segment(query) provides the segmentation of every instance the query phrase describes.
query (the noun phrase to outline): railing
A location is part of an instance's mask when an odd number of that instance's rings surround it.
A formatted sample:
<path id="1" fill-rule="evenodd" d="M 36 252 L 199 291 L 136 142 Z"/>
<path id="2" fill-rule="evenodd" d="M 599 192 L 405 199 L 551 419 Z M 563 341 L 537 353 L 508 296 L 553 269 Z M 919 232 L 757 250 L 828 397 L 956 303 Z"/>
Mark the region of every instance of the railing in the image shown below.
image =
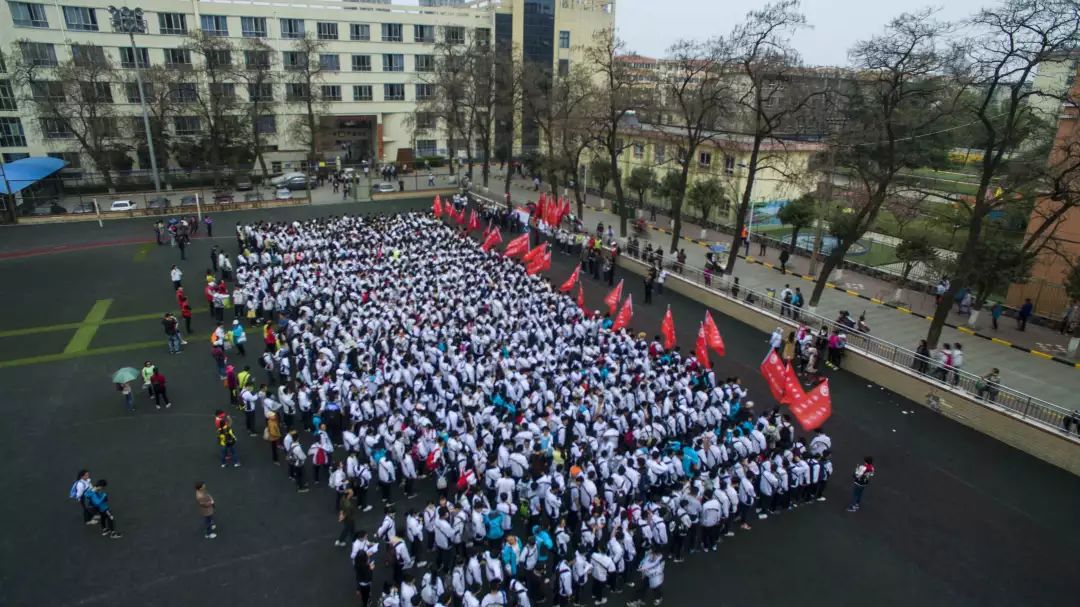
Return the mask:
<path id="1" fill-rule="evenodd" d="M 847 347 L 874 357 L 895 367 L 900 367 L 915 373 L 936 388 L 962 392 L 989 406 L 1017 415 L 1026 421 L 1080 438 L 1080 420 L 1078 414 L 1066 408 L 1011 388 L 1000 383 L 988 383 L 981 376 L 959 369 L 945 369 L 937 361 L 895 344 L 842 325 L 825 317 L 784 304 L 772 289 L 764 293 L 735 284 L 734 277 L 706 272 L 700 268 L 672 263 L 669 267 L 668 279 L 684 280 L 709 289 L 730 300 L 768 313 L 786 324 L 803 324 L 814 328 L 825 327 L 829 331 L 840 328 L 847 336 Z M 652 263 L 624 250 L 625 255 L 647 264 Z"/>

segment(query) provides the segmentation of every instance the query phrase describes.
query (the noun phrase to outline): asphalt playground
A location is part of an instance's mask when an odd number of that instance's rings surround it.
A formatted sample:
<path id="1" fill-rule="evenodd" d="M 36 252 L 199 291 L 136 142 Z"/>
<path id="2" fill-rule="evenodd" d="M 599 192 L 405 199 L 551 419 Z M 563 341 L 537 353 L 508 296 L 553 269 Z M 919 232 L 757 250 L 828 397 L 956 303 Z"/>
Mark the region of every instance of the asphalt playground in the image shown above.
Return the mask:
<path id="1" fill-rule="evenodd" d="M 177 249 L 154 244 L 151 219 L 0 228 L 0 403 L 4 408 L 0 445 L 5 487 L 0 512 L 5 537 L 0 549 L 0 605 L 356 605 L 347 554 L 331 545 L 338 532 L 330 491 L 320 487 L 298 496 L 283 469 L 272 465 L 265 442 L 239 433 L 240 468 L 220 469 L 211 414 L 228 401 L 207 349 L 210 316 L 198 303 L 212 243 L 236 252 L 231 230 L 237 221 L 286 220 L 323 215 L 429 209 L 430 200 L 367 202 L 217 214 L 213 240 L 200 231 L 182 263 Z M 1076 604 L 1075 559 L 1080 550 L 1076 513 L 1080 502 L 1080 479 L 953 422 L 842 370 L 831 377 L 834 414 L 825 427 L 833 438 L 837 473 L 827 492 L 829 500 L 755 524 L 753 531 L 726 540 L 718 553 L 696 554 L 680 565 L 668 565 L 667 605 L 1010 605 Z M 718 363 L 718 375 L 740 375 L 759 408 L 773 406 L 757 370 L 768 336 L 728 318 L 717 318 L 729 354 Z M 110 483 L 110 499 L 123 539 L 109 540 L 83 525 L 78 506 L 66 498 L 77 469 L 85 467 Z M 634 329 L 656 334 L 666 306 L 670 304 L 683 350 L 691 349 L 702 305 L 667 292 L 645 306 L 641 280 L 629 275 L 626 284 L 635 297 Z M 156 362 L 168 379 L 173 408 L 159 412 L 140 395 L 135 414 L 127 414 L 109 376 L 120 366 L 140 367 L 146 359 Z M 196 306 L 193 335 L 184 354 L 169 356 L 158 318 L 176 309 L 167 270 L 179 262 Z M 858 514 L 845 513 L 851 468 L 866 454 L 874 454 L 878 472 Z M 219 539 L 203 540 L 192 485 L 204 480 L 218 502 Z M 557 252 L 549 275 L 554 283 L 564 281 L 577 261 Z M 599 307 L 609 287 L 584 277 L 587 304 Z M 374 529 L 381 516 L 377 508 L 360 519 L 363 528 Z M 420 498 L 397 508 L 422 507 L 431 487 Z"/>

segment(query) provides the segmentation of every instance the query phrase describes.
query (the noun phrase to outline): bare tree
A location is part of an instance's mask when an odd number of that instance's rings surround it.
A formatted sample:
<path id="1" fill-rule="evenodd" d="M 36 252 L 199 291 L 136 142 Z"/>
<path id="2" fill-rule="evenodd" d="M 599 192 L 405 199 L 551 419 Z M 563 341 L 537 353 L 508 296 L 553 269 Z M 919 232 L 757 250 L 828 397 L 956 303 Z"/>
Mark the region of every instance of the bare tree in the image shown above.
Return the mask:
<path id="1" fill-rule="evenodd" d="M 475 131 L 476 105 L 479 101 L 474 92 L 476 81 L 473 71 L 475 55 L 469 45 L 450 36 L 451 29 L 445 26 L 440 28 L 435 46 L 436 63 L 434 71 L 421 73 L 417 81 L 430 87 L 428 98 L 418 100 L 416 114 L 408 118 L 414 129 L 420 128 L 416 120 L 417 116 L 429 116 L 444 128 L 447 136 L 448 161 L 451 174 L 457 174 L 455 167 L 460 149 L 465 152 L 470 175 L 473 161 L 471 140 Z"/>
<path id="2" fill-rule="evenodd" d="M 263 121 L 268 118 L 274 119 L 274 108 L 276 104 L 273 93 L 277 79 L 274 64 L 275 52 L 266 42 L 258 38 L 246 38 L 242 46 L 243 60 L 234 62 L 233 78 L 245 86 L 246 104 L 241 102 L 241 107 L 245 111 L 247 125 L 250 130 L 249 136 L 255 156 L 259 164 L 264 179 L 269 175 L 263 151 L 264 145 Z"/>
<path id="3" fill-rule="evenodd" d="M 182 77 L 181 72 L 164 66 L 157 65 L 142 69 L 143 88 L 157 165 L 163 168 L 169 166 L 170 150 L 172 146 L 172 135 L 168 127 L 177 112 L 179 106 L 175 95 L 175 89 Z M 149 159 L 149 152 L 144 123 L 140 117 L 132 117 L 133 122 L 138 122 L 131 130 L 138 149 L 139 157 Z M 138 85 L 135 75 L 124 75 L 125 92 L 129 101 L 138 102 Z M 169 172 L 164 170 L 162 176 L 165 181 L 169 181 Z"/>
<path id="4" fill-rule="evenodd" d="M 733 239 L 726 266 L 726 272 L 731 273 L 736 263 L 757 174 L 767 168 L 782 172 L 783 168 L 777 161 L 783 154 L 770 155 L 768 147 L 784 148 L 785 140 L 780 136 L 792 134 L 796 118 L 808 109 L 815 99 L 825 97 L 827 93 L 820 80 L 800 78 L 802 71 L 798 54 L 790 45 L 788 37 L 795 31 L 806 26 L 805 16 L 799 12 L 799 0 L 780 0 L 748 14 L 745 22 L 736 27 L 730 38 L 733 56 L 732 67 L 738 78 L 736 86 L 740 89 L 734 97 L 735 109 L 744 125 L 739 126 L 751 137 L 750 155 L 745 168 L 745 182 L 737 210 Z"/>
<path id="5" fill-rule="evenodd" d="M 583 186 L 578 171 L 583 155 L 593 142 L 589 135 L 590 118 L 593 114 L 592 98 L 595 92 L 590 71 L 585 65 L 576 64 L 565 74 L 552 77 L 547 69 L 534 74 L 525 81 L 525 93 L 530 102 L 525 105 L 538 127 L 545 145 L 545 164 L 549 172 L 548 181 L 557 193 L 559 182 L 572 183 L 579 217 L 584 212 Z"/>
<path id="6" fill-rule="evenodd" d="M 21 39 L 15 43 L 12 77 L 39 121 L 39 126 L 45 139 L 73 139 L 92 162 L 110 191 L 115 190 L 115 172 L 132 168 L 132 161 L 128 154 L 130 148 L 118 141 L 122 136 L 113 97 L 112 84 L 120 80 L 115 66 L 102 47 L 94 45 L 72 45 L 73 59 L 57 61 L 52 46 Z"/>
<path id="7" fill-rule="evenodd" d="M 668 192 L 673 220 L 672 237 L 670 248 L 672 253 L 677 252 L 682 228 L 682 209 L 686 194 L 690 169 L 697 161 L 698 150 L 705 142 L 714 142 L 721 136 L 720 123 L 730 114 L 732 101 L 730 82 L 725 73 L 729 59 L 727 46 L 721 39 L 703 43 L 692 41 L 680 41 L 669 49 L 667 75 L 661 83 L 661 105 L 670 111 L 673 123 L 669 126 L 680 141 L 673 156 L 680 169 L 680 179 L 674 183 L 677 188 Z M 701 194 L 713 191 L 710 187 L 697 191 Z M 721 204 L 719 198 L 714 204 Z"/>
<path id="8" fill-rule="evenodd" d="M 247 139 L 250 131 L 244 124 L 246 116 L 241 110 L 234 82 L 236 71 L 235 60 L 236 48 L 228 38 L 209 34 L 201 30 L 193 33 L 185 48 L 202 59 L 202 64 L 196 72 L 200 78 L 195 105 L 201 118 L 205 123 L 205 135 L 201 140 L 209 161 L 215 185 L 220 185 L 222 168 L 244 163 L 251 149 Z"/>
<path id="9" fill-rule="evenodd" d="M 291 129 L 293 134 L 307 149 L 308 170 L 317 163 L 317 146 L 320 130 L 321 115 L 326 104 L 321 94 L 321 83 L 323 82 L 324 70 L 320 55 L 325 46 L 325 42 L 316 38 L 311 32 L 306 32 L 303 38 L 296 39 L 290 49 L 293 54 L 294 61 L 285 65 L 287 82 L 294 87 L 291 93 L 287 90 L 286 101 L 300 105 L 303 111 L 294 121 Z"/>
<path id="10" fill-rule="evenodd" d="M 859 77 L 848 92 L 843 114 L 844 125 L 830 143 L 835 165 L 850 174 L 851 186 L 845 197 L 847 205 L 828 214 L 829 228 L 837 242 L 825 259 L 809 301 L 811 307 L 817 305 L 831 273 L 842 261 L 850 248 L 874 224 L 883 205 L 897 194 L 897 173 L 905 168 L 940 164 L 945 158 L 950 141 L 944 129 L 952 115 L 954 89 L 942 70 L 947 60 L 939 50 L 939 38 L 948 26 L 935 21 L 930 11 L 903 15 L 892 20 L 885 34 L 857 43 L 849 54 Z"/>
<path id="11" fill-rule="evenodd" d="M 1075 164 L 1051 161 L 1050 166 L 1041 171 L 1039 158 L 1026 159 L 1025 145 L 1044 134 L 1039 128 L 1039 115 L 1028 101 L 1052 93 L 1032 86 L 1032 79 L 1038 67 L 1062 52 L 1080 46 L 1080 3 L 1076 0 L 1006 0 L 1001 6 L 982 10 L 972 17 L 969 24 L 977 33 L 964 47 L 953 77 L 964 85 L 969 93 L 962 98 L 960 116 L 974 123 L 978 138 L 975 146 L 982 151 L 982 160 L 978 164 L 977 191 L 963 206 L 969 211 L 966 241 L 957 258 L 957 268 L 974 267 L 989 215 L 1012 198 L 1012 191 L 1038 200 L 1048 193 L 1042 212 L 1034 218 L 1023 246 L 1031 253 L 1051 236 L 1062 216 L 1078 202 L 1077 196 L 1065 194 L 1076 180 Z M 972 286 L 954 277 L 946 294 L 940 300 L 927 333 L 927 341 L 933 348 L 938 342 L 952 301 L 959 289 Z"/>
<path id="12" fill-rule="evenodd" d="M 613 180 L 620 219 L 620 236 L 626 237 L 628 216 L 626 200 L 619 168 L 619 157 L 627 145 L 623 138 L 626 118 L 641 107 L 642 93 L 641 88 L 622 56 L 627 54 L 625 42 L 617 37 L 613 29 L 609 28 L 597 32 L 592 44 L 585 52 L 585 61 L 594 70 L 598 84 L 594 96 L 595 102 L 591 118 L 592 135 L 612 166 L 614 173 Z"/>

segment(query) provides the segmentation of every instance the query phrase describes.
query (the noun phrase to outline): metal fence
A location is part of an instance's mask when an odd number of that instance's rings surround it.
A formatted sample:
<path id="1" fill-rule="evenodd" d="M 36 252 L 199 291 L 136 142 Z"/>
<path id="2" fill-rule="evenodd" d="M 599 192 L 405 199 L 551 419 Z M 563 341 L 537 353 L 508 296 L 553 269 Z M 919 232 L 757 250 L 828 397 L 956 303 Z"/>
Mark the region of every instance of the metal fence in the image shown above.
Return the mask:
<path id="1" fill-rule="evenodd" d="M 815 328 L 824 327 L 828 330 L 841 329 L 847 336 L 847 347 L 871 356 L 891 365 L 914 373 L 934 388 L 956 392 L 972 397 L 985 405 L 1014 414 L 1028 422 L 1066 433 L 1074 437 L 1080 437 L 1080 422 L 1077 413 L 1061 406 L 1024 393 L 1000 383 L 989 383 L 981 376 L 959 369 L 944 370 L 935 360 L 922 356 L 911 350 L 876 337 L 839 324 L 833 320 L 783 304 L 775 291 L 760 292 L 735 284 L 733 277 L 705 271 L 701 268 L 673 263 L 667 278 L 686 281 L 707 288 L 728 299 L 767 313 L 788 326 L 806 325 Z M 933 407 L 938 399 L 932 392 L 927 395 L 929 405 Z M 623 253 L 645 263 L 651 263 L 638 256 Z"/>

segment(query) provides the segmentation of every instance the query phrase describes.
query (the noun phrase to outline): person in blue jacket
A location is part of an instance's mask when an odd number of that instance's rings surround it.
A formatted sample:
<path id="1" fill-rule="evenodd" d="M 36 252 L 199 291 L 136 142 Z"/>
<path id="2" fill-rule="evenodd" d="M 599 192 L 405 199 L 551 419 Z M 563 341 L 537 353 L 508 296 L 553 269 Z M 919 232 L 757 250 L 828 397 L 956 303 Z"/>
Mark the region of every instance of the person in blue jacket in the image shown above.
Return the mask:
<path id="1" fill-rule="evenodd" d="M 100 520 L 102 531 L 101 535 L 117 539 L 121 538 L 122 534 L 116 531 L 115 526 L 115 520 L 108 502 L 107 483 L 106 479 L 100 479 L 94 485 L 93 489 L 87 492 L 90 505 L 100 516 Z"/>
<path id="2" fill-rule="evenodd" d="M 503 522 L 503 513 L 496 509 L 490 509 L 484 516 L 484 520 L 487 530 L 485 536 L 489 544 L 490 549 L 493 551 L 499 550 L 504 535 Z"/>
<path id="3" fill-rule="evenodd" d="M 549 576 L 550 562 L 550 556 L 554 548 L 554 543 L 548 531 L 539 525 L 532 526 L 532 532 L 538 552 L 537 560 L 540 571 L 544 572 L 544 577 Z"/>

